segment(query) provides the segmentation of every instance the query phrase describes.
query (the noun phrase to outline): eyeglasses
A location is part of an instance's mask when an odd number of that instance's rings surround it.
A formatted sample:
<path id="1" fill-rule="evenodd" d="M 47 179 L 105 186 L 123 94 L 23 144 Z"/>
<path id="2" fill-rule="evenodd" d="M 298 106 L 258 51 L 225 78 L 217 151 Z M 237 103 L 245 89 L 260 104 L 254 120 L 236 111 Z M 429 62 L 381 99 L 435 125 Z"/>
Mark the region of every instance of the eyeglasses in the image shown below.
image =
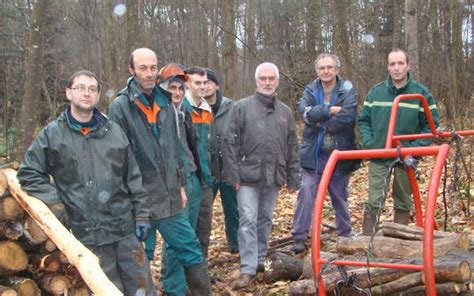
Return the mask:
<path id="1" fill-rule="evenodd" d="M 97 94 L 98 92 L 98 88 L 95 86 L 91 86 L 87 87 L 84 85 L 80 84 L 76 86 L 71 88 L 72 90 L 76 90 L 80 92 L 81 93 L 85 93 L 86 91 L 86 90 L 91 94 Z"/>

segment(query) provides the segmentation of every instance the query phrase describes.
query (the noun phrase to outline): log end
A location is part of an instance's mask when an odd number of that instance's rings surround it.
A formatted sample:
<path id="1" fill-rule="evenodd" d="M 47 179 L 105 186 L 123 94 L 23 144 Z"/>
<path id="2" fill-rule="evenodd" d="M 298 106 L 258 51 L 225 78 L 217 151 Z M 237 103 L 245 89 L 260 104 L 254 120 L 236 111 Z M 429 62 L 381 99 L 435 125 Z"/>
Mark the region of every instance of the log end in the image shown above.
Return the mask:
<path id="1" fill-rule="evenodd" d="M 12 241 L 4 241 L 0 243 L 0 275 L 5 274 L 9 274 L 24 270 L 27 268 L 28 263 L 28 259 L 27 255 L 23 249 L 16 243 Z"/>

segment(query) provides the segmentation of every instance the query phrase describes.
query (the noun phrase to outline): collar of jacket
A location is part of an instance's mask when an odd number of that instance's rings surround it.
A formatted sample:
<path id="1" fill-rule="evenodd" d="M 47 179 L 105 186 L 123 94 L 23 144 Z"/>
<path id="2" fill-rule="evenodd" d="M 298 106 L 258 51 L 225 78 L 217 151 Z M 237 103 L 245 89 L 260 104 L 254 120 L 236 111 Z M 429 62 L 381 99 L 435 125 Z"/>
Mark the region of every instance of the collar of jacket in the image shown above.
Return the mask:
<path id="1" fill-rule="evenodd" d="M 194 108 L 202 109 L 207 111 L 211 113 L 212 115 L 212 110 L 210 106 L 204 98 L 200 98 L 200 103 L 199 107 L 193 99 L 188 89 L 185 94 L 185 100 Z"/>
<path id="2" fill-rule="evenodd" d="M 402 87 L 400 88 L 396 88 L 393 84 L 393 82 L 391 76 L 389 75 L 386 81 L 387 86 L 391 91 L 392 93 L 397 94 L 401 92 L 406 88 L 407 88 L 413 79 L 412 80 L 412 75 L 409 71 L 407 74 L 407 80 L 406 84 Z"/>
<path id="3" fill-rule="evenodd" d="M 218 111 L 216 115 L 215 116 L 216 118 L 219 117 L 230 109 L 232 106 L 233 101 L 230 99 L 226 97 L 222 96 L 221 98 L 222 100 Z"/>
<path id="4" fill-rule="evenodd" d="M 102 113 L 96 108 L 94 108 L 93 111 L 93 115 L 96 119 L 97 123 L 93 126 L 89 127 L 90 129 L 90 135 L 94 134 L 101 135 L 107 130 L 102 128 L 108 123 L 108 119 L 106 115 Z M 68 115 L 67 116 L 68 111 L 66 109 L 58 118 L 59 121 L 64 121 L 69 128 L 74 131 L 80 133 L 81 131 L 82 126 L 72 123 Z"/>
<path id="5" fill-rule="evenodd" d="M 274 96 L 270 96 L 257 92 L 255 94 L 255 98 L 260 102 L 267 108 L 271 108 L 274 109 L 274 106 L 276 99 Z"/>
<path id="6" fill-rule="evenodd" d="M 140 99 L 144 105 L 148 105 L 148 101 L 145 99 L 144 95 L 133 76 L 130 76 L 127 81 L 127 89 L 128 97 L 132 103 L 135 103 L 135 99 Z M 152 93 L 157 104 L 160 108 L 164 108 L 168 107 L 171 103 L 170 98 L 171 94 L 160 87 L 159 86 L 155 86 Z"/>

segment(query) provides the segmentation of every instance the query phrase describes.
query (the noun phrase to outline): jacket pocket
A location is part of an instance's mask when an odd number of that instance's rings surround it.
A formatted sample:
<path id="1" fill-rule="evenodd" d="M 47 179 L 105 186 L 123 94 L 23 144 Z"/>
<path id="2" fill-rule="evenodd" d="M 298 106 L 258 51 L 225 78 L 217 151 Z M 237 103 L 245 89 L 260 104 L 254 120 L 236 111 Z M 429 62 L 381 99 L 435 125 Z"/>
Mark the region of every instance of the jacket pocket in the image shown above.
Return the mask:
<path id="1" fill-rule="evenodd" d="M 243 182 L 253 183 L 259 181 L 262 175 L 261 162 L 260 160 L 245 160 L 241 162 L 239 162 L 239 173 L 240 181 Z"/>
<path id="2" fill-rule="evenodd" d="M 285 185 L 287 181 L 286 170 L 286 162 L 284 159 L 280 158 L 279 158 L 278 162 L 275 167 L 275 177 L 276 183 L 280 186 L 281 186 Z"/>

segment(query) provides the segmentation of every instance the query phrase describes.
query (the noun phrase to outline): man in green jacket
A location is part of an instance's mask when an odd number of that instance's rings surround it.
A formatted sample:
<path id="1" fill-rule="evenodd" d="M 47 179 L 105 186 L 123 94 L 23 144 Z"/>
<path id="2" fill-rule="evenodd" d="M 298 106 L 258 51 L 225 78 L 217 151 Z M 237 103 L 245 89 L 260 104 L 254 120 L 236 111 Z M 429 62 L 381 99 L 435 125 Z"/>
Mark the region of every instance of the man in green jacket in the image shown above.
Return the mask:
<path id="1" fill-rule="evenodd" d="M 156 85 L 158 74 L 158 63 L 156 53 L 148 48 L 140 48 L 133 51 L 129 60 L 128 70 L 132 76 L 128 79 L 127 86 L 119 92 L 117 98 L 109 105 L 108 115 L 123 128 L 130 142 L 139 167 L 142 174 L 144 187 L 151 197 L 150 221 L 152 226 L 152 230 L 149 237 L 145 243 L 148 258 L 153 258 L 153 253 L 156 242 L 156 230 L 159 230 L 166 244 L 166 248 L 178 258 L 185 271 L 186 281 L 189 288 L 194 295 L 211 295 L 207 264 L 201 253 L 199 242 L 186 214 L 182 209 L 186 204 L 185 185 L 186 181 L 180 156 L 179 141 L 176 112 L 171 102 L 170 93 Z"/>
<path id="2" fill-rule="evenodd" d="M 18 178 L 23 189 L 46 203 L 65 226 L 70 228 L 75 236 L 94 253 L 98 256 L 102 268 L 111 281 L 126 295 L 156 295 L 146 257 L 140 241 L 144 240 L 150 227 L 148 219 L 150 202 L 148 194 L 143 189 L 141 175 L 126 135 L 118 125 L 108 119 L 95 108 L 100 98 L 98 81 L 94 73 L 84 70 L 74 73 L 69 79 L 66 90 L 66 95 L 71 104 L 59 117 L 44 128 L 26 152 L 18 172 Z"/>
<path id="3" fill-rule="evenodd" d="M 211 172 L 213 180 L 212 189 L 214 200 L 219 191 L 220 195 L 224 214 L 225 229 L 229 250 L 233 254 L 238 253 L 238 239 L 237 235 L 238 231 L 239 217 L 237 201 L 237 194 L 235 188 L 230 184 L 224 182 L 222 178 L 223 160 L 223 145 L 226 126 L 229 112 L 233 104 L 232 100 L 223 96 L 220 87 L 220 81 L 217 75 L 212 69 L 206 68 L 208 81 L 207 86 L 207 91 L 204 97 L 211 107 L 214 118 L 214 122 L 211 128 L 210 150 L 211 156 Z"/>
<path id="4" fill-rule="evenodd" d="M 438 126 L 439 114 L 434 98 L 425 86 L 414 80 L 409 72 L 410 68 L 408 55 L 404 50 L 394 49 L 388 55 L 388 69 L 389 75 L 388 79 L 375 85 L 367 95 L 358 121 L 362 144 L 365 149 L 379 149 L 385 146 L 388 124 L 394 99 L 400 94 L 421 94 L 426 98 L 436 126 Z M 363 235 L 372 235 L 376 221 L 376 214 L 382 206 L 382 192 L 389 165 L 393 160 L 387 159 L 372 159 L 369 165 L 369 196 L 365 204 L 363 228 Z M 415 99 L 402 102 L 399 106 L 394 135 L 427 133 L 431 131 L 421 102 Z M 394 171 L 393 191 L 394 209 L 394 223 L 408 224 L 412 207 L 411 192 L 407 175 L 404 167 L 397 166 Z M 427 146 L 431 144 L 431 139 L 420 139 L 411 141 L 400 141 L 403 147 Z"/>

